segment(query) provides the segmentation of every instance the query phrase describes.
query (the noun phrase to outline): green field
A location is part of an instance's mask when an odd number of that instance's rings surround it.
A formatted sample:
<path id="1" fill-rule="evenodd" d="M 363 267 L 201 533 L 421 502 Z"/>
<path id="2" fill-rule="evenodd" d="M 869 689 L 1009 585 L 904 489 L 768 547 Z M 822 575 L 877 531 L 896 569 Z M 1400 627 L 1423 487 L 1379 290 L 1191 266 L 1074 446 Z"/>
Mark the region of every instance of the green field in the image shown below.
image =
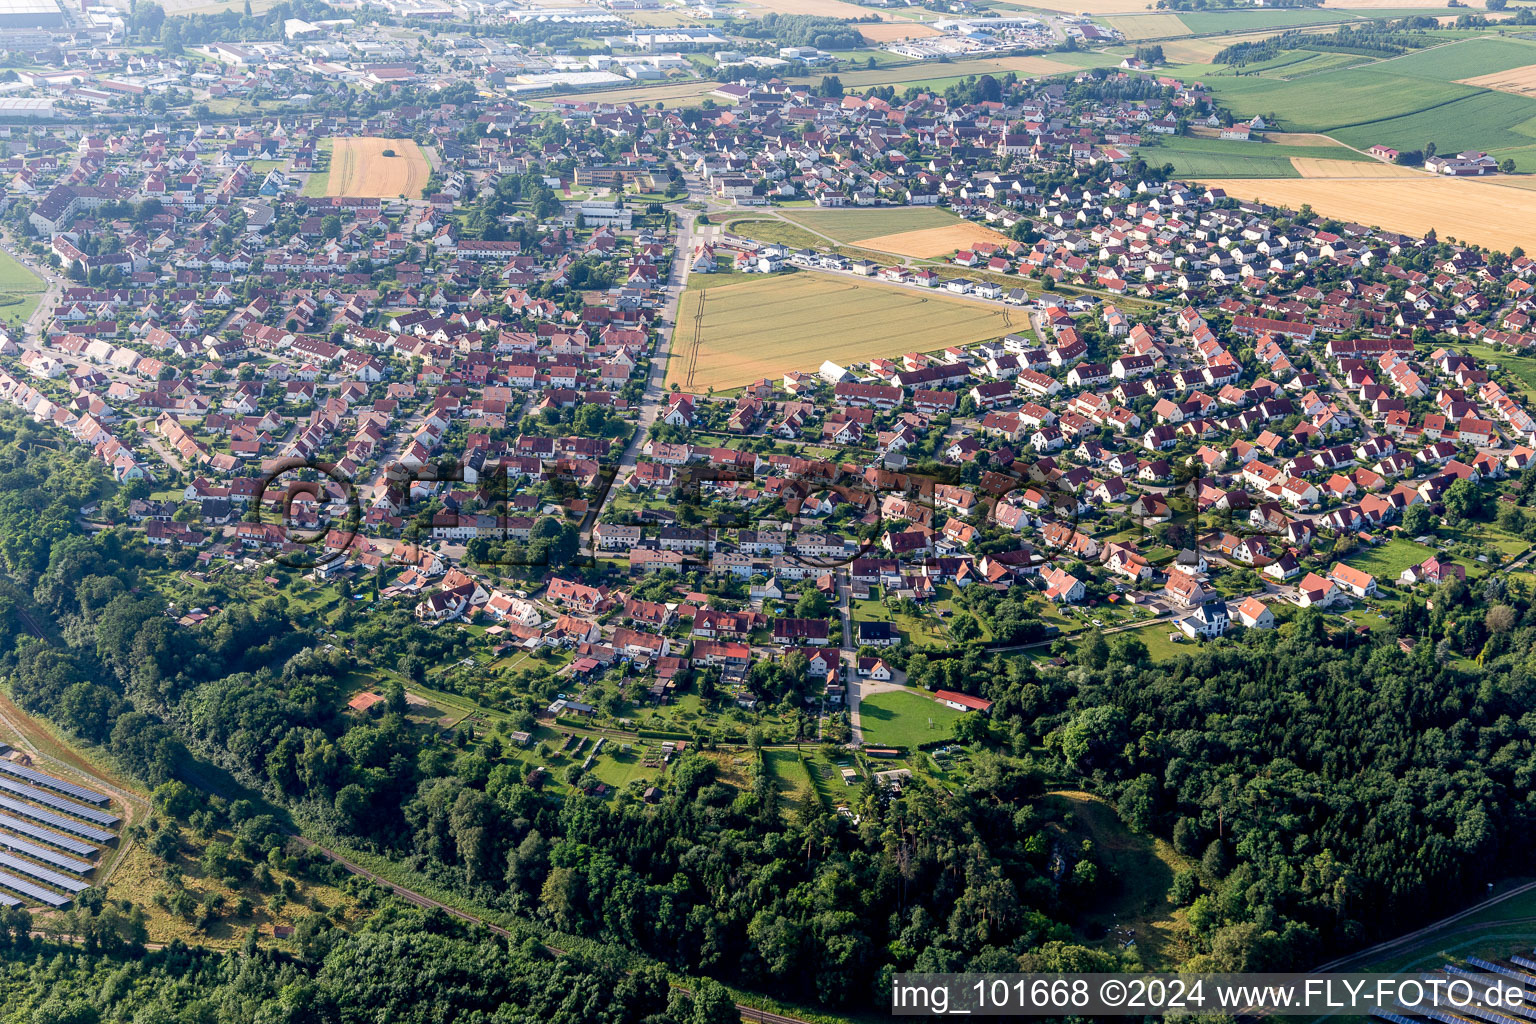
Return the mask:
<path id="1" fill-rule="evenodd" d="M 0 320 L 18 324 L 24 323 L 32 316 L 46 290 L 46 285 L 43 280 L 4 250 L 0 250 Z"/>
<path id="2" fill-rule="evenodd" d="M 1369 161 L 1368 157 L 1342 146 L 1293 146 L 1255 141 L 1244 142 L 1202 137 L 1182 136 L 1158 139 L 1157 145 L 1142 146 L 1140 153 L 1150 165 L 1172 163 L 1176 174 L 1191 177 L 1226 178 L 1249 177 L 1298 177 L 1291 161 L 1292 157 L 1361 161 Z"/>
<path id="3" fill-rule="evenodd" d="M 1244 33 L 1279 28 L 1287 28 L 1340 23 L 1353 20 L 1361 12 L 1321 9 L 1255 9 L 1250 10 L 1186 13 L 1178 16 L 1191 33 L 1197 36 Z"/>
<path id="4" fill-rule="evenodd" d="M 874 695 L 860 701 L 859 712 L 866 745 L 914 748 L 922 744 L 943 740 L 951 737 L 953 724 L 962 714 L 918 692 L 893 691 Z"/>
<path id="5" fill-rule="evenodd" d="M 1374 72 L 1448 82 L 1503 71 L 1536 63 L 1536 44 L 1511 39 L 1473 38 L 1412 52 L 1402 56 L 1371 64 L 1369 70 Z"/>
<path id="6" fill-rule="evenodd" d="M 1406 539 L 1394 539 L 1382 545 L 1358 551 L 1345 560 L 1348 565 L 1375 575 L 1379 583 L 1395 582 L 1403 570 L 1424 561 L 1435 553 L 1433 549 Z"/>
<path id="7" fill-rule="evenodd" d="M 1299 50 L 1241 69 L 1241 74 L 1216 71 L 1204 76 L 1216 99 L 1240 118 L 1262 115 L 1289 131 L 1328 132 L 1349 145 L 1364 148 L 1380 143 L 1404 150 L 1417 149 L 1432 141 L 1441 152 L 1478 149 L 1500 158 L 1513 157 L 1521 170 L 1536 169 L 1536 99 L 1467 86 L 1457 81 L 1536 63 L 1536 44 L 1520 40 L 1481 37 L 1461 39 L 1385 61 L 1364 62 L 1345 54 L 1319 53 L 1301 60 Z M 1180 173 L 1231 176 L 1258 176 L 1259 166 L 1244 170 L 1239 160 L 1218 164 L 1192 159 L 1186 167 L 1175 164 Z"/>

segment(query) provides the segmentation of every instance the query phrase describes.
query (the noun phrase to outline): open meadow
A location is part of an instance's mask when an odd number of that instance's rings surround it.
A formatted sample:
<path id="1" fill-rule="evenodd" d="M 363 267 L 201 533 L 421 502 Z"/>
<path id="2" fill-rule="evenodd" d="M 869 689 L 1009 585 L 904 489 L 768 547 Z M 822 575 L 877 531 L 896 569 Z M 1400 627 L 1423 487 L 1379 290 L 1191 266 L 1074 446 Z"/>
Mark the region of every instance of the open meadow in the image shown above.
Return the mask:
<path id="1" fill-rule="evenodd" d="M 370 137 L 350 138 L 333 138 L 329 175 L 325 195 L 333 196 L 392 198 L 403 195 L 407 198 L 419 198 L 430 175 L 430 168 L 425 155 L 413 140 Z M 385 156 L 385 150 L 393 152 L 395 156 Z"/>
<path id="2" fill-rule="evenodd" d="M 1450 238 L 1485 245 L 1507 252 L 1516 246 L 1531 247 L 1536 237 L 1529 225 L 1536 221 L 1536 190 L 1499 185 L 1496 179 L 1485 181 L 1419 175 L 1415 178 L 1377 178 L 1339 179 L 1317 178 L 1205 180 L 1205 184 L 1224 189 L 1231 197 L 1260 201 L 1296 209 L 1307 203 L 1319 215 L 1421 236 L 1433 228 L 1442 239 Z"/>
<path id="3" fill-rule="evenodd" d="M 789 370 L 813 371 L 828 359 L 844 364 L 915 351 L 926 351 L 998 337 L 1012 329 L 1003 310 L 915 289 L 799 271 L 718 287 L 690 288 L 681 301 L 666 382 L 687 390 L 730 389 L 764 377 L 777 378 Z"/>

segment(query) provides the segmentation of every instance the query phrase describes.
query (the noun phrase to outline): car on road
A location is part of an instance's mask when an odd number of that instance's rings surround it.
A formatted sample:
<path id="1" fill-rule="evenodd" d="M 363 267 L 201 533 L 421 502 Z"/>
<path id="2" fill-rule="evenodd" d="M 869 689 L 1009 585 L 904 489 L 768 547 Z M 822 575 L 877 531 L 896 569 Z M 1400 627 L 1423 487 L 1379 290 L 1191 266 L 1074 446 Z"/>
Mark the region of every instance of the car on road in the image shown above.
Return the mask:
<path id="1" fill-rule="evenodd" d="M 1097 627 L 1102 627 L 1104 624 L 1101 619 L 1096 618 L 1092 619 L 1092 624 Z"/>

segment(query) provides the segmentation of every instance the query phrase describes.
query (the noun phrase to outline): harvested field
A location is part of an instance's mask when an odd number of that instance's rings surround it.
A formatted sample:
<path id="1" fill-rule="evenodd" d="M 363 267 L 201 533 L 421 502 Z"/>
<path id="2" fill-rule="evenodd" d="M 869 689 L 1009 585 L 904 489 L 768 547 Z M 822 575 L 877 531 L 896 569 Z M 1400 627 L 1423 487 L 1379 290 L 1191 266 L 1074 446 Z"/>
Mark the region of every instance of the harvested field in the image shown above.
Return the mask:
<path id="1" fill-rule="evenodd" d="M 783 217 L 805 229 L 844 244 L 853 244 L 855 240 L 929 228 L 954 226 L 959 220 L 952 212 L 935 207 L 920 206 L 832 209 L 799 208 L 782 210 Z"/>
<path id="2" fill-rule="evenodd" d="M 1224 189 L 1230 196 L 1285 206 L 1294 210 L 1307 203 L 1320 215 L 1421 236 L 1433 227 L 1442 240 L 1452 237 L 1508 252 L 1515 246 L 1530 249 L 1536 241 L 1536 190 L 1502 185 L 1493 182 L 1423 176 L 1413 179 L 1237 179 L 1207 180 L 1204 184 Z"/>
<path id="3" fill-rule="evenodd" d="M 1176 14 L 1168 13 L 1121 15 L 1103 19 L 1107 25 L 1121 32 L 1128 41 L 1174 37 L 1187 35 L 1189 30 Z"/>
<path id="4" fill-rule="evenodd" d="M 331 196 L 392 198 L 403 195 L 407 198 L 420 198 L 430 174 L 428 161 L 415 142 L 408 139 L 391 139 L 371 137 L 353 138 L 333 138 L 329 178 L 325 194 Z M 383 155 L 386 149 L 396 153 L 392 158 Z"/>
<path id="5" fill-rule="evenodd" d="M 939 30 L 929 25 L 912 22 L 898 22 L 878 24 L 859 24 L 856 29 L 864 39 L 872 43 L 882 43 L 900 40 L 933 36 L 940 34 Z"/>
<path id="6" fill-rule="evenodd" d="M 1536 96 L 1536 63 L 1508 70 L 1457 80 L 1461 84 L 1524 96 Z"/>
<path id="7" fill-rule="evenodd" d="M 853 244 L 863 248 L 909 257 L 928 258 L 946 255 L 979 242 L 1007 244 L 1010 240 L 1007 236 L 983 225 L 966 221 L 947 226 L 905 231 L 857 240 Z"/>
<path id="8" fill-rule="evenodd" d="M 1374 161 L 1343 160 L 1291 157 L 1291 164 L 1302 178 L 1313 179 L 1388 178 L 1426 178 L 1426 172 L 1409 167 Z"/>
<path id="9" fill-rule="evenodd" d="M 1016 326 L 1004 310 L 927 291 L 803 272 L 686 291 L 681 301 L 666 382 L 691 391 L 734 388 L 764 377 L 777 378 L 789 370 L 814 371 L 828 358 L 846 365 L 876 357 L 971 343 L 1005 334 Z"/>

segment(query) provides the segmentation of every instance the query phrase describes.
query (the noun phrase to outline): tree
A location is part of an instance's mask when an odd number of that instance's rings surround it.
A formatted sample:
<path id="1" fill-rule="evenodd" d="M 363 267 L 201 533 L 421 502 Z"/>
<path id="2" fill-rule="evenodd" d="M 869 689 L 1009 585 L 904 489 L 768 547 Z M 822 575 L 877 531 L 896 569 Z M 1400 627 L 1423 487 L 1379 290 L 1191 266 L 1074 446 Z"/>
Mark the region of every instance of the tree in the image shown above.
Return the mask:
<path id="1" fill-rule="evenodd" d="M 1428 505 L 1421 502 L 1411 506 L 1404 511 L 1402 517 L 1402 526 L 1404 533 L 1411 537 L 1415 537 L 1432 532 L 1435 527 L 1435 518 Z"/>
<path id="2" fill-rule="evenodd" d="M 820 89 L 821 94 L 833 98 L 841 98 L 844 94 L 844 88 L 840 80 L 837 76 L 824 76 L 822 79 Z"/>
<path id="3" fill-rule="evenodd" d="M 1459 479 L 1446 490 L 1443 500 L 1448 524 L 1454 526 L 1467 519 L 1476 517 L 1481 508 L 1481 494 L 1477 486 L 1468 479 Z"/>
<path id="4" fill-rule="evenodd" d="M 1514 158 L 1506 158 L 1499 163 L 1499 168 L 1502 173 L 1511 174 L 1515 173 L 1516 169 L 1516 164 Z M 1493 0 L 1493 2 L 1503 3 L 1506 0 Z"/>

